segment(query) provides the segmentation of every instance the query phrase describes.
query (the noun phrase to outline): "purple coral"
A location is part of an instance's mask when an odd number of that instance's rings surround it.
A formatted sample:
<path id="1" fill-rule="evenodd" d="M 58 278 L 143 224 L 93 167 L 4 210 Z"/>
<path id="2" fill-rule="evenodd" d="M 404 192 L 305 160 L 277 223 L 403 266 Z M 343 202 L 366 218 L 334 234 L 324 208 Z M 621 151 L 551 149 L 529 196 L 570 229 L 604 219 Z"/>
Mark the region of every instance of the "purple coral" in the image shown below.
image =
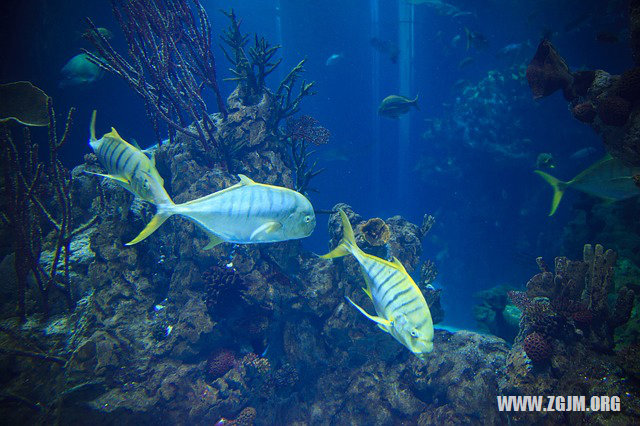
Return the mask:
<path id="1" fill-rule="evenodd" d="M 306 142 L 311 143 L 317 146 L 327 144 L 331 134 L 329 130 L 319 125 L 318 121 L 312 117 L 307 115 L 303 115 L 297 118 L 289 117 L 286 122 L 286 132 L 287 136 L 293 139 L 302 140 Z"/>
<path id="2" fill-rule="evenodd" d="M 222 348 L 223 349 L 219 349 L 212 354 L 207 363 L 207 370 L 210 375 L 214 378 L 218 378 L 223 376 L 230 370 L 236 366 L 237 362 L 235 355 L 231 350 Z"/>
<path id="3" fill-rule="evenodd" d="M 533 363 L 538 363 L 544 361 L 550 358 L 552 352 L 551 345 L 543 335 L 537 332 L 533 332 L 525 337 L 523 344 L 524 350 Z"/>

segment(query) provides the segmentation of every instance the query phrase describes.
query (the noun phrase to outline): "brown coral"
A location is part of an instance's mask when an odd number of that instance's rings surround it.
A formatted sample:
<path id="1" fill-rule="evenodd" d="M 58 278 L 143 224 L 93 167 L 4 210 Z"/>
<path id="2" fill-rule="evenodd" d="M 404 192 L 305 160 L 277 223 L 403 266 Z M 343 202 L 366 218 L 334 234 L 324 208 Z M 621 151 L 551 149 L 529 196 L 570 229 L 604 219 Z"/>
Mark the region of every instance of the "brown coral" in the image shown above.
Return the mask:
<path id="1" fill-rule="evenodd" d="M 563 59 L 557 52 L 549 40 L 543 39 L 539 45 L 534 57 L 528 66 L 526 72 L 526 77 L 535 100 L 549 95 L 560 89 L 565 89 L 574 81 L 568 67 Z"/>
<path id="2" fill-rule="evenodd" d="M 616 85 L 616 94 L 620 97 L 632 103 L 640 99 L 640 67 L 634 67 L 622 73 Z"/>
<path id="3" fill-rule="evenodd" d="M 360 225 L 360 229 L 366 242 L 373 246 L 381 246 L 385 244 L 389 241 L 391 235 L 389 226 L 380 218 L 373 218 Z"/>
<path id="4" fill-rule="evenodd" d="M 614 126 L 622 126 L 626 123 L 631 111 L 631 104 L 626 100 L 619 96 L 608 96 L 599 102 L 597 110 L 598 115 L 605 125 Z"/>
<path id="5" fill-rule="evenodd" d="M 234 420 L 230 420 L 224 419 L 224 422 L 218 424 L 223 424 L 226 426 L 253 426 L 257 415 L 255 408 L 251 407 L 245 407 L 240 413 Z"/>
<path id="6" fill-rule="evenodd" d="M 597 114 L 595 109 L 593 105 L 589 102 L 584 102 L 574 106 L 572 109 L 572 113 L 575 118 L 580 121 L 586 123 L 592 123 Z"/>
<path id="7" fill-rule="evenodd" d="M 237 361 L 234 353 L 230 350 L 223 348 L 215 351 L 209 359 L 207 363 L 207 370 L 210 375 L 215 379 L 223 376 L 230 370 L 235 367 Z"/>
<path id="8" fill-rule="evenodd" d="M 551 346 L 542 334 L 534 332 L 525 337 L 523 343 L 523 347 L 527 355 L 531 360 L 532 362 L 537 363 L 541 362 L 550 358 L 552 351 Z"/>
<path id="9" fill-rule="evenodd" d="M 207 307 L 212 312 L 218 309 L 225 308 L 227 309 L 239 300 L 239 293 L 245 286 L 243 279 L 234 269 L 225 267 L 213 266 L 203 273 L 203 277 L 205 284 L 205 299 Z"/>

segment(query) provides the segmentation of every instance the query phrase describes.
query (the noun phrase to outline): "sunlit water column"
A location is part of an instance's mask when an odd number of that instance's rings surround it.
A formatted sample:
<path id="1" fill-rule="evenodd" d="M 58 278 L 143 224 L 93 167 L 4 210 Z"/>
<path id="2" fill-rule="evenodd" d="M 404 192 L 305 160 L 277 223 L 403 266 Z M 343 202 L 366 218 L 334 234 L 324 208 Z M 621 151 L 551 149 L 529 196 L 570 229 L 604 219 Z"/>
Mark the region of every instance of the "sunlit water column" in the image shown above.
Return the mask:
<path id="1" fill-rule="evenodd" d="M 399 22 L 398 42 L 399 48 L 399 94 L 410 98 L 416 95 L 412 94 L 413 82 L 414 38 L 414 5 L 405 1 L 398 1 L 399 8 L 398 12 Z M 398 151 L 398 196 L 400 200 L 400 205 L 406 207 L 410 189 L 409 186 L 409 152 L 411 129 L 410 113 L 399 118 Z"/>
<path id="2" fill-rule="evenodd" d="M 371 134 L 372 138 L 371 143 L 372 151 L 371 155 L 372 161 L 372 170 L 376 171 L 373 175 L 372 190 L 374 195 L 372 198 L 375 204 L 374 208 L 376 211 L 379 207 L 382 170 L 380 168 L 382 163 L 381 156 L 380 118 L 377 112 L 377 107 L 380 101 L 380 52 L 376 49 L 369 49 L 372 53 L 371 64 L 372 75 L 371 76 L 371 94 L 372 98 L 371 105 L 373 105 L 372 128 Z M 371 20 L 371 39 L 380 37 L 379 24 L 379 0 L 370 0 Z"/>

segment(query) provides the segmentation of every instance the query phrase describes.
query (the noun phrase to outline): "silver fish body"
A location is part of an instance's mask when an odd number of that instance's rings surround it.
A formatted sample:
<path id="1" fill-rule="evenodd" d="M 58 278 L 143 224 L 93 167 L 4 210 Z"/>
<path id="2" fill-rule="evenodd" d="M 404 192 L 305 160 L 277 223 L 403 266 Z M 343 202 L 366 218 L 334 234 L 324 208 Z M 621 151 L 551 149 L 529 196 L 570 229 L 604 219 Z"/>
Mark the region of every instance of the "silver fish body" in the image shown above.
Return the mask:
<path id="1" fill-rule="evenodd" d="M 237 184 L 204 197 L 181 204 L 166 203 L 157 205 L 157 214 L 139 235 L 128 244 L 135 244 L 143 240 L 156 230 L 166 219 L 173 215 L 180 215 L 194 222 L 208 234 L 210 241 L 205 249 L 211 248 L 222 242 L 245 244 L 277 242 L 308 237 L 315 227 L 316 221 L 313 208 L 308 199 L 298 192 L 282 187 L 257 183 L 243 175 L 239 175 L 241 181 Z"/>

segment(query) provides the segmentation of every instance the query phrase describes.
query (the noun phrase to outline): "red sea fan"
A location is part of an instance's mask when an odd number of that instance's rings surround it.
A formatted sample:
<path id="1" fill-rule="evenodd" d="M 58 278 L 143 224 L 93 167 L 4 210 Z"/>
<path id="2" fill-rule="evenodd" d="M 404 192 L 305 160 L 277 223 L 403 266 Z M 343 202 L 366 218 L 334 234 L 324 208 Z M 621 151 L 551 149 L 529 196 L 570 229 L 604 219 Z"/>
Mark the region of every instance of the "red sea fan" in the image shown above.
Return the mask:
<path id="1" fill-rule="evenodd" d="M 210 375 L 214 378 L 218 378 L 223 376 L 230 370 L 236 366 L 237 361 L 234 353 L 230 350 L 222 348 L 216 351 L 211 355 L 208 361 L 207 366 L 207 370 Z"/>
<path id="2" fill-rule="evenodd" d="M 307 115 L 303 115 L 297 118 L 290 117 L 286 120 L 286 132 L 287 136 L 293 139 L 303 140 L 307 142 L 312 143 L 315 145 L 322 145 L 328 143 L 331 134 L 327 129 L 319 125 L 319 122 L 314 118 Z"/>
<path id="3" fill-rule="evenodd" d="M 563 59 L 557 52 L 549 40 L 542 40 L 538 47 L 534 57 L 528 66 L 526 72 L 526 77 L 535 100 L 549 95 L 560 89 L 566 89 L 574 81 L 568 67 Z"/>

